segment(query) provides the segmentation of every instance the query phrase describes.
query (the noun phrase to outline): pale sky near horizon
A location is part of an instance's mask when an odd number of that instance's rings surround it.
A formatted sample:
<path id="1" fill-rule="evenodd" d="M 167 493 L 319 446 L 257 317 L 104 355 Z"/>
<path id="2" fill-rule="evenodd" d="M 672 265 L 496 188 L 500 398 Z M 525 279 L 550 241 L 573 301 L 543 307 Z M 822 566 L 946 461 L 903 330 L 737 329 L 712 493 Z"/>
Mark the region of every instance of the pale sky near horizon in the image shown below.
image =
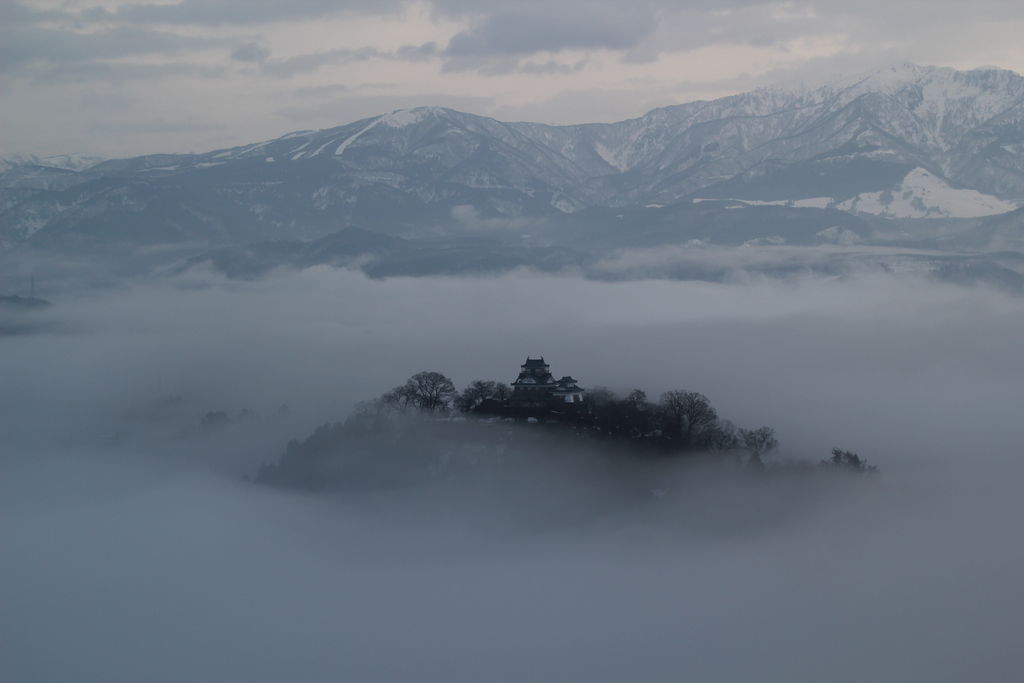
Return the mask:
<path id="1" fill-rule="evenodd" d="M 1024 12 L 1014 0 L 954 0 L 761 2 L 757 0 L 521 0 L 415 0 L 0 0 L 0 155 L 82 153 L 113 157 L 156 152 L 197 152 L 275 137 L 292 130 L 330 127 L 404 106 L 439 105 L 503 119 L 563 123 L 618 120 L 642 114 L 654 107 L 727 95 L 771 83 L 857 73 L 899 60 L 969 69 L 987 64 L 1024 72 Z"/>

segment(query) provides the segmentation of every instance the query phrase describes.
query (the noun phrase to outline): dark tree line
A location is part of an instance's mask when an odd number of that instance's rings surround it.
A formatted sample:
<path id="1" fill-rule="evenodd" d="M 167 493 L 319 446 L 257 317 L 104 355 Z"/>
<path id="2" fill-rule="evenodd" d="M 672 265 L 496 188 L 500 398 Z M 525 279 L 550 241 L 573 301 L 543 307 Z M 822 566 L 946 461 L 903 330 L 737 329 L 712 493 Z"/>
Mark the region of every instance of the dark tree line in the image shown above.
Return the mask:
<path id="1" fill-rule="evenodd" d="M 458 392 L 452 380 L 439 372 L 423 371 L 412 376 L 402 385 L 396 387 L 373 400 L 360 403 L 346 422 L 350 428 L 367 431 L 377 430 L 387 426 L 389 420 L 401 415 L 424 414 L 437 417 L 451 414 L 453 410 L 465 414 L 476 413 L 489 402 L 503 402 L 511 396 L 511 390 L 508 385 L 494 381 L 477 380 L 470 383 L 462 392 Z"/>
<path id="2" fill-rule="evenodd" d="M 747 451 L 751 467 L 763 467 L 762 457 L 779 445 L 772 428 L 765 426 L 750 430 L 738 428 L 729 421 L 721 418 L 707 397 L 699 392 L 676 390 L 663 393 L 657 402 L 650 401 L 642 389 L 634 389 L 623 399 L 607 388 L 597 387 L 586 392 L 582 410 L 560 413 L 552 409 L 547 415 L 537 414 L 543 421 L 563 424 L 600 437 L 629 440 L 670 452 Z M 513 392 L 507 384 L 491 380 L 475 380 L 459 392 L 450 378 L 436 371 L 425 371 L 413 375 L 402 385 L 396 387 L 374 400 L 360 404 L 346 423 L 350 429 L 375 430 L 385 427 L 398 416 L 416 414 L 437 417 L 455 414 L 504 417 L 512 415 L 507 402 Z"/>
<path id="3" fill-rule="evenodd" d="M 506 384 L 489 380 L 474 380 L 454 400 L 455 407 L 462 413 L 471 413 L 480 411 L 486 407 L 489 402 L 503 402 L 509 399 L 512 393 L 511 388 Z"/>
<path id="4" fill-rule="evenodd" d="M 779 446 L 773 428 L 765 426 L 745 430 L 720 417 L 708 398 L 699 392 L 676 390 L 663 393 L 655 403 L 642 389 L 634 389 L 622 398 L 607 388 L 597 387 L 586 392 L 582 407 L 560 412 L 554 408 L 545 412 L 530 411 L 544 427 L 572 432 L 578 436 L 629 443 L 626 453 L 676 455 L 688 453 L 722 453 L 745 454 L 747 468 L 756 471 L 765 468 L 763 457 Z M 339 474 L 332 457 L 348 439 L 380 440 L 381 436 L 394 447 L 394 435 L 415 439 L 417 430 L 402 429 L 403 421 L 422 426 L 441 426 L 439 418 L 458 416 L 515 420 L 524 416 L 508 405 L 513 392 L 507 384 L 490 380 L 474 380 L 459 393 L 451 379 L 438 372 L 424 370 L 376 399 L 360 403 L 344 423 L 323 425 L 304 441 L 291 441 L 279 463 L 262 467 L 257 479 L 313 488 Z M 822 460 L 818 468 L 863 473 L 878 471 L 855 453 L 835 448 L 830 459 Z M 366 470 L 382 464 L 373 459 L 359 465 Z M 397 450 L 408 453 L 419 452 L 419 446 L 410 449 L 408 443 Z M 406 464 L 413 469 L 420 458 L 412 458 Z M 209 422 L 217 422 L 221 416 L 210 414 Z"/>
<path id="5" fill-rule="evenodd" d="M 731 422 L 720 417 L 708 398 L 699 392 L 674 390 L 663 393 L 657 403 L 650 402 L 642 389 L 634 389 L 623 400 L 606 388 L 597 388 L 587 394 L 588 414 L 596 427 L 609 436 L 659 443 L 672 451 L 731 451 L 744 450 L 750 452 L 750 464 L 761 467 L 761 456 L 778 446 L 772 428 L 765 426 L 750 430 L 738 428 Z"/>

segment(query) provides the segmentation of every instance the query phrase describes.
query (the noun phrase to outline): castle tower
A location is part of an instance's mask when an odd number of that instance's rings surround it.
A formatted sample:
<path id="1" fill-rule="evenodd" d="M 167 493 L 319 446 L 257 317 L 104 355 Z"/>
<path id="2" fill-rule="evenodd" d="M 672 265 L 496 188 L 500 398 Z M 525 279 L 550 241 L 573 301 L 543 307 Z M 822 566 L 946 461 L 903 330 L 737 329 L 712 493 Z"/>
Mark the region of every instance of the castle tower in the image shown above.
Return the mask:
<path id="1" fill-rule="evenodd" d="M 568 376 L 556 381 L 550 371 L 550 367 L 543 358 L 527 358 L 516 380 L 511 383 L 512 395 L 509 405 L 516 408 L 529 408 L 549 410 L 558 410 L 567 404 L 582 403 L 583 391 L 574 379 Z"/>
<path id="2" fill-rule="evenodd" d="M 556 385 L 555 379 L 550 372 L 550 367 L 542 357 L 536 359 L 528 357 L 522 366 L 518 378 L 511 383 L 513 392 L 511 401 L 512 405 L 519 407 L 544 407 L 548 402 L 552 392 Z"/>

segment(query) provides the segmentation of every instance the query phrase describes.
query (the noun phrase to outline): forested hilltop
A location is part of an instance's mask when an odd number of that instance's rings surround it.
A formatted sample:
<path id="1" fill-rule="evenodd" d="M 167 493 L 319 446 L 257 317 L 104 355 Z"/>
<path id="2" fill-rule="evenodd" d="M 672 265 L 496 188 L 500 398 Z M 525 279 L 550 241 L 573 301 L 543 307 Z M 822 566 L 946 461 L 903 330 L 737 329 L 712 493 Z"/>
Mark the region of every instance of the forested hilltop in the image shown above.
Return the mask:
<path id="1" fill-rule="evenodd" d="M 514 471 L 518 463 L 572 463 L 582 466 L 581 475 L 628 471 L 645 463 L 712 463 L 747 474 L 824 470 L 863 473 L 878 471 L 855 453 L 837 448 L 819 463 L 786 459 L 775 463 L 765 457 L 779 447 L 773 427 L 741 428 L 721 416 L 704 394 L 694 391 L 670 390 L 652 402 L 641 388 L 621 396 L 603 386 L 584 391 L 570 376 L 539 386 L 524 379 L 551 377 L 542 359 L 528 359 L 519 378 L 510 385 L 492 380 L 475 380 L 459 391 L 451 379 L 439 372 L 423 371 L 376 398 L 359 404 L 344 421 L 322 425 L 302 441 L 291 441 L 277 462 L 262 466 L 256 479 L 264 483 L 313 490 L 391 488 L 476 469 Z M 648 481 L 648 490 L 659 490 L 656 482 Z"/>

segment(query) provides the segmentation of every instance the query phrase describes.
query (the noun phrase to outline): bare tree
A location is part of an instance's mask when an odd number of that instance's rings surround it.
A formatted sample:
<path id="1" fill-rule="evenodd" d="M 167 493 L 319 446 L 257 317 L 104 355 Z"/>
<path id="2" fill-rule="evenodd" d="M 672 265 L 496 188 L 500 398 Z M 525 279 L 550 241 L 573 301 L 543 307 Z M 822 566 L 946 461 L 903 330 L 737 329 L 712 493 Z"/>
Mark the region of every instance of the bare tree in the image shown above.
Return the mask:
<path id="1" fill-rule="evenodd" d="M 450 403 L 457 393 L 453 381 L 439 372 L 425 371 L 414 375 L 407 380 L 406 384 L 396 390 L 399 394 L 397 400 L 426 412 L 444 412 L 449 409 Z"/>
<path id="2" fill-rule="evenodd" d="M 386 409 L 392 412 L 402 412 L 411 408 L 415 407 L 414 398 L 411 392 L 407 391 L 407 387 L 403 384 L 383 394 L 375 401 L 380 404 L 382 409 Z"/>
<path id="3" fill-rule="evenodd" d="M 748 461 L 748 466 L 760 469 L 765 467 L 760 456 L 777 447 L 778 443 L 774 433 L 774 429 L 766 426 L 761 427 L 753 430 L 740 429 L 740 437 L 745 447 L 750 453 L 750 457 Z"/>
<path id="4" fill-rule="evenodd" d="M 633 390 L 627 395 L 626 400 L 635 410 L 646 410 L 648 403 L 646 392 L 638 388 Z"/>
<path id="5" fill-rule="evenodd" d="M 700 437 L 716 424 L 717 418 L 717 413 L 706 396 L 697 392 L 676 391 L 672 390 L 661 395 L 661 406 L 667 420 L 670 430 L 681 436 L 686 446 L 691 447 L 699 445 Z"/>
<path id="6" fill-rule="evenodd" d="M 455 405 L 461 412 L 471 412 L 476 409 L 487 400 L 506 400 L 510 395 L 511 391 L 507 385 L 494 381 L 475 380 L 468 385 L 455 400 Z"/>
<path id="7" fill-rule="evenodd" d="M 492 398 L 496 400 L 505 401 L 511 398 L 512 394 L 512 390 L 509 385 L 501 382 L 497 382 Z"/>
<path id="8" fill-rule="evenodd" d="M 729 420 L 719 419 L 714 425 L 710 426 L 703 436 L 703 440 L 705 444 L 710 450 L 721 451 L 727 451 L 735 449 L 739 447 L 741 443 L 739 431 L 733 423 Z"/>

